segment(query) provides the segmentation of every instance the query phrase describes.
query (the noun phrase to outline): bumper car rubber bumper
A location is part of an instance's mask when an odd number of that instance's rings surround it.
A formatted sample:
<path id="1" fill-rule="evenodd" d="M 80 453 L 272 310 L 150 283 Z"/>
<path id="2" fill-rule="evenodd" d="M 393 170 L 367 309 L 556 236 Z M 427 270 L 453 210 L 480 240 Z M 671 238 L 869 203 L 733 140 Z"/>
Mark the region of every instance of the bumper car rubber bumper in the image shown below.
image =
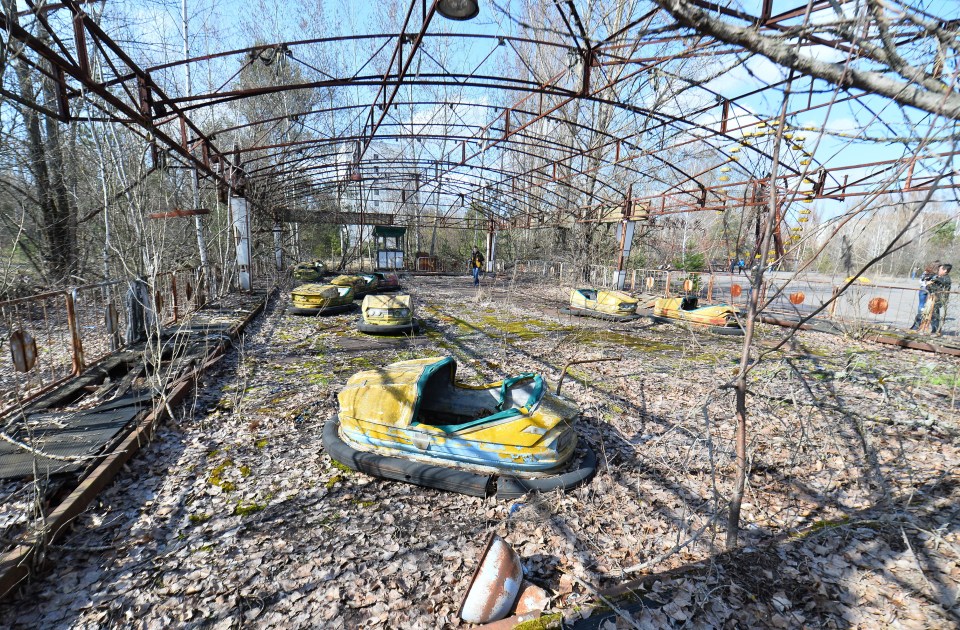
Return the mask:
<path id="1" fill-rule="evenodd" d="M 688 326 L 694 329 L 700 329 L 714 334 L 721 335 L 740 336 L 744 335 L 744 331 L 742 327 L 738 325 L 730 326 L 723 326 L 703 324 L 686 320 L 654 315 L 650 315 L 649 318 L 653 323 L 668 323 L 683 326 Z"/>
<path id="2" fill-rule="evenodd" d="M 475 472 L 358 450 L 346 443 L 339 435 L 339 419 L 336 415 L 325 423 L 322 437 L 324 446 L 331 458 L 352 469 L 369 475 L 479 497 L 495 496 L 499 499 L 511 499 L 520 497 L 532 492 L 548 492 L 558 489 L 568 490 L 586 483 L 596 473 L 597 459 L 595 454 L 589 446 L 584 445 L 585 453 L 576 467 L 568 471 L 537 478 L 518 478 L 505 473 L 498 474 Z"/>
<path id="3" fill-rule="evenodd" d="M 399 325 L 379 325 L 367 323 L 361 320 L 357 325 L 358 331 L 368 334 L 394 335 L 409 334 L 418 334 L 420 331 L 420 323 L 414 319 L 411 323 Z"/>
<path id="4" fill-rule="evenodd" d="M 306 308 L 290 305 L 289 312 L 294 315 L 315 316 L 323 316 L 341 314 L 354 310 L 357 306 L 353 303 L 335 306 L 314 308 Z"/>

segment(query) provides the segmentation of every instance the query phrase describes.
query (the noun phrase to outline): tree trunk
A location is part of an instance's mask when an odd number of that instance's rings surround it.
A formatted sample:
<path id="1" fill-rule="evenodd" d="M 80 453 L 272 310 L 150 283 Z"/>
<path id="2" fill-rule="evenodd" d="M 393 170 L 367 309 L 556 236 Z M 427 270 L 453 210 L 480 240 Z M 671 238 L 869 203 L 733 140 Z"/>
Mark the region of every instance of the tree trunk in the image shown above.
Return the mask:
<path id="1" fill-rule="evenodd" d="M 45 120 L 46 140 L 43 135 L 39 112 L 25 106 L 22 110 L 27 134 L 27 142 L 30 159 L 29 169 L 34 179 L 40 211 L 40 225 L 43 235 L 45 269 L 42 270 L 52 284 L 65 284 L 77 269 L 77 223 L 75 210 L 70 202 L 64 176 L 64 164 L 58 121 L 49 118 Z M 37 103 L 38 93 L 30 67 L 19 57 L 14 65 L 22 98 L 28 103 Z M 44 103 L 49 106 L 56 101 L 55 87 L 49 79 L 41 78 Z M 15 12 L 8 14 L 15 20 Z"/>
<path id="2" fill-rule="evenodd" d="M 763 231 L 763 237 L 761 245 L 761 256 L 753 274 L 741 356 L 738 375 L 734 383 L 736 424 L 735 443 L 736 454 L 735 463 L 735 479 L 734 492 L 730 502 L 728 519 L 726 545 L 727 549 L 733 549 L 738 545 L 740 526 L 740 516 L 747 475 L 746 437 L 748 416 L 747 407 L 747 375 L 750 368 L 752 339 L 759 309 L 760 295 L 767 258 L 777 218 L 776 206 L 777 202 L 776 180 L 779 163 L 779 157 L 788 99 L 785 94 L 782 106 L 772 153 L 772 161 L 769 179 L 769 209 Z"/>

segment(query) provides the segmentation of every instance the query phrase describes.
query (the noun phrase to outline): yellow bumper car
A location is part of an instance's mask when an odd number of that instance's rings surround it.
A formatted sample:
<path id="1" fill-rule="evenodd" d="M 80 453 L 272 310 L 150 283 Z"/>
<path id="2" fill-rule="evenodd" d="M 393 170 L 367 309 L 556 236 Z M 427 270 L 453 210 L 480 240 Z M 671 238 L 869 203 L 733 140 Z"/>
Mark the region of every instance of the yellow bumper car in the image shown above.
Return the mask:
<path id="1" fill-rule="evenodd" d="M 299 315 L 329 315 L 341 313 L 353 309 L 354 291 L 352 287 L 344 286 L 313 284 L 306 284 L 297 287 L 291 291 L 291 303 L 290 312 Z"/>
<path id="2" fill-rule="evenodd" d="M 570 306 L 559 310 L 562 314 L 597 318 L 609 321 L 625 322 L 638 319 L 637 309 L 639 301 L 625 292 L 600 290 L 584 288 L 572 289 L 570 296 Z"/>
<path id="3" fill-rule="evenodd" d="M 697 297 L 693 296 L 672 298 L 659 298 L 654 301 L 651 319 L 656 322 L 675 323 L 681 322 L 705 329 L 713 333 L 731 335 L 743 335 L 743 330 L 738 318 L 739 310 L 735 307 L 724 304 L 699 307 Z"/>
<path id="4" fill-rule="evenodd" d="M 484 386 L 470 386 L 455 381 L 456 361 L 450 356 L 403 361 L 353 375 L 339 394 L 339 415 L 326 423 L 322 439 L 331 458 L 366 474 L 477 496 L 518 497 L 530 492 L 572 488 L 587 481 L 596 469 L 594 452 L 583 445 L 579 450 L 574 425 L 581 412 L 567 400 L 548 391 L 541 375 L 527 373 Z"/>
<path id="5" fill-rule="evenodd" d="M 362 332 L 370 334 L 386 334 L 390 335 L 405 334 L 416 334 L 419 330 L 419 325 L 414 316 L 413 301 L 411 295 L 367 295 L 363 300 L 361 307 L 362 318 L 358 324 L 358 329 Z"/>

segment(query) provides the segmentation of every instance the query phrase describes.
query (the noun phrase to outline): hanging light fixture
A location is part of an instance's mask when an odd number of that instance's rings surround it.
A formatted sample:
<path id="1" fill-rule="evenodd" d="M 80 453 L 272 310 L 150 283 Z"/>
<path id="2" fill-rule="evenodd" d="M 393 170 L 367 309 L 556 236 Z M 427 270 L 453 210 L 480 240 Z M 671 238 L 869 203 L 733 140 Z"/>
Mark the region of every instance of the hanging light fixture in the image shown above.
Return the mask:
<path id="1" fill-rule="evenodd" d="M 479 4 L 478 0 L 439 0 L 436 5 L 437 12 L 447 19 L 462 21 L 473 19 L 479 14 Z"/>

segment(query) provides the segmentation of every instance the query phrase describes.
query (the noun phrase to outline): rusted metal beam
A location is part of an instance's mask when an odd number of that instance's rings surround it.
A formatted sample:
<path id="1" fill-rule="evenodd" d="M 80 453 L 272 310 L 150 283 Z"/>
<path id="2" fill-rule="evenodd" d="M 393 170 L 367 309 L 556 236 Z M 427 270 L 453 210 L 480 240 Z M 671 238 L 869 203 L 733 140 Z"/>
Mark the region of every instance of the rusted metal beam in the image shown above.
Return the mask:
<path id="1" fill-rule="evenodd" d="M 202 208 L 200 209 L 183 209 L 175 208 L 173 210 L 148 214 L 146 218 L 153 219 L 159 219 L 176 218 L 210 214 L 210 210 Z"/>
<path id="2" fill-rule="evenodd" d="M 422 1 L 425 9 L 422 18 L 420 30 L 411 44 L 411 48 L 405 61 L 402 58 L 403 46 L 405 35 L 401 34 L 398 40 L 379 89 L 371 104 L 368 116 L 369 122 L 369 129 L 365 123 L 364 132 L 366 138 L 362 143 L 354 162 L 359 163 L 363 158 L 378 130 L 388 114 L 405 76 L 422 42 L 431 21 L 435 13 L 437 0 L 431 0 L 429 9 L 426 9 L 426 0 L 410 0 L 410 4 L 400 32 L 406 32 L 415 6 Z M 389 81 L 393 59 L 397 59 L 399 69 L 395 81 Z M 376 115 L 378 101 L 382 95 L 383 101 L 379 116 Z"/>

